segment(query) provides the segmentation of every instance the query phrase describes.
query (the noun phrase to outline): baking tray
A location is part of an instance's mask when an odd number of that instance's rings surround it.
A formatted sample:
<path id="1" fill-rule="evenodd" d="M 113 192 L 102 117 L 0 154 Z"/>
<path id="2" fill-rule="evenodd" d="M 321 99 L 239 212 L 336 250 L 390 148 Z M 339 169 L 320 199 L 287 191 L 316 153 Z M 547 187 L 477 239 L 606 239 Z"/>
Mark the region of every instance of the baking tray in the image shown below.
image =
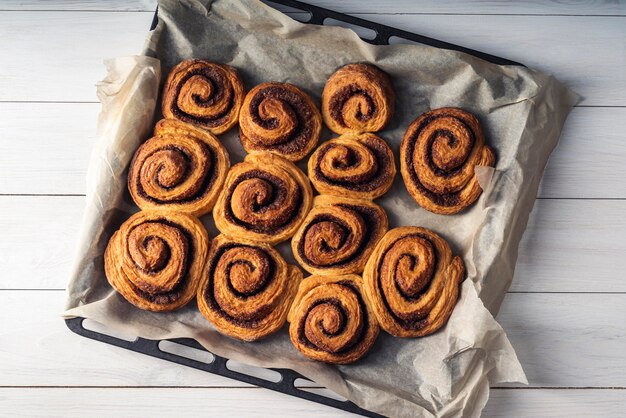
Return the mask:
<path id="1" fill-rule="evenodd" d="M 208 363 L 161 350 L 159 344 L 162 340 L 152 340 L 141 338 L 130 341 L 85 328 L 83 324 L 85 318 L 79 317 L 64 320 L 71 331 L 84 337 L 147 355 L 251 384 L 346 411 L 364 416 L 378 418 L 383 416 L 359 407 L 352 402 L 339 400 L 308 391 L 311 387 L 300 388 L 295 385 L 296 379 L 310 380 L 291 369 L 269 369 L 280 374 L 280 381 L 274 382 L 227 368 L 228 359 L 211 353 L 214 359 Z M 304 23 L 323 25 L 327 18 L 375 31 L 376 35 L 373 39 L 362 39 L 369 43 L 379 45 L 388 45 L 391 37 L 397 37 L 438 48 L 463 52 L 492 63 L 500 65 L 512 65 L 523 66 L 522 64 L 503 58 L 417 34 L 409 32 L 348 15 L 294 0 L 262 0 L 266 3 L 280 5 L 306 13 L 310 16 Z M 198 350 L 208 351 L 194 339 L 177 339 L 165 340 Z M 158 9 L 154 16 L 150 30 L 154 29 L 158 22 Z"/>

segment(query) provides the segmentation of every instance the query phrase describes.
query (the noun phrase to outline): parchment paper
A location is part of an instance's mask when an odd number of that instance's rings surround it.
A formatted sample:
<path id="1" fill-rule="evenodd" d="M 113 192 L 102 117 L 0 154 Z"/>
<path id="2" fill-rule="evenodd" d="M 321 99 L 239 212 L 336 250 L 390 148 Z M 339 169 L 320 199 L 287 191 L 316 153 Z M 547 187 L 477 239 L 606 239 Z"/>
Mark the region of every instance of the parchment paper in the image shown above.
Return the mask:
<path id="1" fill-rule="evenodd" d="M 555 146 L 566 116 L 578 97 L 552 77 L 523 67 L 494 65 L 465 54 L 416 45 L 371 46 L 348 29 L 301 24 L 255 0 L 175 1 L 159 1 L 159 25 L 149 34 L 143 55 L 107 61 L 108 77 L 97 86 L 102 105 L 97 142 L 89 168 L 87 200 L 76 260 L 69 285 L 66 317 L 86 316 L 119 331 L 153 339 L 192 337 L 218 355 L 258 366 L 291 368 L 369 410 L 391 416 L 477 416 L 487 401 L 490 384 L 527 381 L 505 333 L 493 318 L 512 280 L 518 245 L 527 222 L 547 158 Z M 240 71 L 248 89 L 264 81 L 291 82 L 307 90 L 318 103 L 326 78 L 343 64 L 366 61 L 375 64 L 391 75 L 397 92 L 396 114 L 390 126 L 380 134 L 392 145 L 398 163 L 399 143 L 408 124 L 425 110 L 456 105 L 477 114 L 497 155 L 496 169 L 477 167 L 484 193 L 472 208 L 456 216 L 435 215 L 419 208 L 407 193 L 399 174 L 390 193 L 378 200 L 390 216 L 390 226 L 417 225 L 431 228 L 445 236 L 466 264 L 468 276 L 462 286 L 461 297 L 447 325 L 437 333 L 422 339 L 398 339 L 382 333 L 369 355 L 354 365 L 331 366 L 307 360 L 292 347 L 285 329 L 262 342 L 242 343 L 219 335 L 199 313 L 194 302 L 174 314 L 139 311 L 117 295 L 107 283 L 103 270 L 103 253 L 110 236 L 136 208 L 126 189 L 126 168 L 137 146 L 149 137 L 154 123 L 160 116 L 158 96 L 163 77 L 172 66 L 186 58 L 201 58 L 232 65 Z M 221 138 L 235 164 L 244 156 L 235 129 Z M 218 234 L 209 215 L 203 218 L 211 236 Z M 279 247 L 288 260 L 293 260 L 287 243 Z M 325 129 L 322 140 L 334 137 Z"/>

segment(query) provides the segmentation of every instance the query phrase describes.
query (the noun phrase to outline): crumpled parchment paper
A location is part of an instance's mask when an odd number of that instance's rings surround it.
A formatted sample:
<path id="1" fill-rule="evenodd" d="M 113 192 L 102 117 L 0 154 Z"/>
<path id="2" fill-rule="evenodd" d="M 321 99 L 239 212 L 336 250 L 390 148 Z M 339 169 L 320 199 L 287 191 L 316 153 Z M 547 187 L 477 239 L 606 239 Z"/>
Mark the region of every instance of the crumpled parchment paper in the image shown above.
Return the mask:
<path id="1" fill-rule="evenodd" d="M 86 207 L 74 266 L 69 284 L 66 317 L 80 316 L 93 319 L 112 329 L 150 339 L 191 337 L 218 355 L 257 366 L 291 368 L 369 410 L 389 416 L 478 416 L 488 399 L 489 385 L 527 380 L 503 330 L 493 318 L 512 280 L 518 245 L 527 222 L 547 158 L 556 145 L 566 116 L 578 97 L 552 77 L 523 67 L 494 65 L 462 53 L 415 45 L 374 46 L 361 41 L 355 33 L 345 28 L 308 25 L 297 22 L 256 0 L 163 0 L 159 2 L 159 24 L 149 35 L 143 55 L 106 61 L 108 76 L 97 87 L 102 106 L 97 141 L 89 168 Z M 318 103 L 326 78 L 344 63 L 368 61 L 390 73 L 397 93 L 396 114 L 389 127 L 379 134 L 392 145 L 397 160 L 400 141 L 410 122 L 426 110 L 447 106 L 459 106 L 478 115 L 485 131 L 486 141 L 498 155 L 496 168 L 477 167 L 484 192 L 476 204 L 460 215 L 444 216 L 425 212 L 409 197 L 399 174 L 391 191 L 378 201 L 388 212 L 391 226 L 420 225 L 441 233 L 465 261 L 468 275 L 462 286 L 461 297 L 447 325 L 438 332 L 422 339 L 398 339 L 382 333 L 369 355 L 354 365 L 332 366 L 307 360 L 292 347 L 286 329 L 263 341 L 245 344 L 219 335 L 200 314 L 194 302 L 174 313 L 155 313 L 138 310 L 114 292 L 105 279 L 102 254 L 111 235 L 136 208 L 126 189 L 126 171 L 136 147 L 150 135 L 155 121 L 160 118 L 159 95 L 163 79 L 172 66 L 186 58 L 199 58 L 230 64 L 239 70 L 248 89 L 264 81 L 292 82 L 310 93 Z M 236 129 L 220 137 L 229 151 L 233 165 L 244 157 Z M 218 234 L 209 215 L 202 218 L 212 236 Z M 278 247 L 288 260 L 293 260 L 287 243 Z M 323 130 L 322 141 L 334 137 L 328 130 Z"/>

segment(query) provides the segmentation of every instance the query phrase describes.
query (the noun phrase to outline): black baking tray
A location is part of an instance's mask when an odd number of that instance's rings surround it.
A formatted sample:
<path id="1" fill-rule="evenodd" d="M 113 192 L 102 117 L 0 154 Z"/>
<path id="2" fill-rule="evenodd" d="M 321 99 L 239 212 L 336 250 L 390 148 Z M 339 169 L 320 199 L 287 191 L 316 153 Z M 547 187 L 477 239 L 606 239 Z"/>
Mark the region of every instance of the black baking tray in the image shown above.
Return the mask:
<path id="1" fill-rule="evenodd" d="M 281 378 L 279 382 L 272 382 L 261 378 L 231 370 L 226 365 L 228 359 L 213 354 L 214 359 L 210 364 L 164 351 L 159 348 L 160 340 L 150 340 L 142 338 L 138 338 L 133 341 L 129 341 L 84 328 L 83 322 L 86 318 L 79 317 L 64 320 L 71 331 L 82 336 L 129 350 L 226 377 L 343 410 L 369 417 L 382 417 L 382 415 L 363 409 L 351 402 L 338 400 L 297 388 L 294 382 L 298 379 L 310 380 L 291 369 L 270 369 L 280 374 Z M 369 43 L 379 45 L 388 45 L 391 37 L 397 37 L 418 43 L 439 48 L 463 52 L 492 63 L 500 65 L 510 65 L 523 66 L 522 64 L 503 58 L 388 26 L 294 0 L 263 0 L 265 3 L 283 5 L 309 14 L 309 20 L 302 22 L 312 24 L 323 25 L 326 19 L 332 19 L 372 30 L 377 34 L 373 39 L 362 39 Z M 192 348 L 205 351 L 207 350 L 193 339 L 173 339 L 169 341 Z M 158 22 L 158 10 L 154 16 L 150 30 L 154 29 Z"/>

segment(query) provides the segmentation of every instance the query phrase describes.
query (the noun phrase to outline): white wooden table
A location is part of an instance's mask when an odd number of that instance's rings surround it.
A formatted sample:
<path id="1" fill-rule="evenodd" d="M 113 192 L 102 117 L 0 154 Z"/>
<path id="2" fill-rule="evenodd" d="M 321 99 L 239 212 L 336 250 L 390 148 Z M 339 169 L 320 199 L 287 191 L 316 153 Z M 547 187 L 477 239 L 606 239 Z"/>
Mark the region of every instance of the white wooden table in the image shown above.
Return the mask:
<path id="1" fill-rule="evenodd" d="M 84 201 L 86 165 L 94 140 L 98 105 L 93 84 L 104 77 L 103 58 L 134 54 L 140 51 L 155 8 L 154 0 L 94 2 L 73 0 L 57 1 L 2 0 L 0 10 L 0 416 L 175 416 L 184 411 L 184 416 L 349 416 L 333 409 L 91 341 L 71 333 L 57 314 L 63 310 L 64 292 Z M 484 416 L 625 416 L 626 407 L 626 4 L 606 1 L 566 4 L 540 0 L 525 5 L 502 0 L 465 1 L 345 0 L 309 0 L 316 4 L 516 60 L 553 74 L 585 97 L 569 118 L 561 142 L 550 161 L 521 248 L 514 282 L 497 318 L 506 329 L 529 378 L 530 386 L 494 388 Z"/>

